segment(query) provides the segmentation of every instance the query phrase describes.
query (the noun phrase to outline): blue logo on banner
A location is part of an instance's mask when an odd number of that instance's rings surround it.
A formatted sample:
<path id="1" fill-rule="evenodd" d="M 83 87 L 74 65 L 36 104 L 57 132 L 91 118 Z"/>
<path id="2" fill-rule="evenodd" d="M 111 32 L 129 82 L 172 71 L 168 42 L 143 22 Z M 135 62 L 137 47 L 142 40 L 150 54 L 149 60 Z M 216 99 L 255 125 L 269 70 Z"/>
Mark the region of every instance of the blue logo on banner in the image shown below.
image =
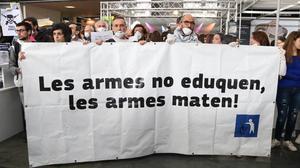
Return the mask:
<path id="1" fill-rule="evenodd" d="M 236 123 L 234 137 L 257 137 L 259 122 L 259 115 L 237 115 L 236 118 Z"/>

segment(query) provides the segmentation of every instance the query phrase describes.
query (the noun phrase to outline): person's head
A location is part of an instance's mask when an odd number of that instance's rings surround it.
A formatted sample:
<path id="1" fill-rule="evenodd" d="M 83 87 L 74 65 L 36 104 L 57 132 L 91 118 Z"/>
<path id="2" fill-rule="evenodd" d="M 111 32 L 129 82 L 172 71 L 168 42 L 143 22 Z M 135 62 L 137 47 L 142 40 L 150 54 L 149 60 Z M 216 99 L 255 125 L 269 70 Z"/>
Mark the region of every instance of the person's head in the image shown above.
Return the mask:
<path id="1" fill-rule="evenodd" d="M 98 32 L 107 31 L 108 29 L 108 23 L 102 20 L 100 20 L 96 22 L 94 26 L 95 26 L 95 30 Z"/>
<path id="2" fill-rule="evenodd" d="M 91 37 L 91 32 L 95 32 L 94 27 L 91 25 L 86 25 L 84 28 L 84 36 L 87 40 L 88 39 Z"/>
<path id="3" fill-rule="evenodd" d="M 287 62 L 290 63 L 292 62 L 292 56 L 300 56 L 300 31 L 294 31 L 290 33 L 287 38 L 284 44 L 283 49 L 286 50 L 286 54 L 285 54 Z"/>
<path id="4" fill-rule="evenodd" d="M 198 34 L 197 36 L 199 41 L 203 43 L 205 43 L 205 34 Z"/>
<path id="5" fill-rule="evenodd" d="M 142 40 L 146 40 L 147 35 L 147 31 L 145 27 L 141 24 L 136 24 L 132 30 L 131 34 L 135 36 L 136 35 L 137 35 L 140 37 L 137 39 Z"/>
<path id="6" fill-rule="evenodd" d="M 236 36 L 234 36 L 227 34 L 228 35 L 224 35 L 223 40 L 223 44 L 229 44 L 233 42 L 239 42 L 236 40 L 238 40 Z"/>
<path id="7" fill-rule="evenodd" d="M 155 31 L 153 32 L 149 35 L 149 37 L 150 41 L 155 42 L 162 42 L 163 40 L 162 36 L 161 36 L 160 32 L 156 31 Z"/>
<path id="8" fill-rule="evenodd" d="M 37 19 L 34 17 L 28 17 L 23 20 L 23 21 L 28 23 L 32 26 L 32 30 L 34 34 L 35 33 L 37 32 L 39 27 L 38 24 Z"/>
<path id="9" fill-rule="evenodd" d="M 219 33 L 215 33 L 217 34 L 214 34 L 212 41 L 213 44 L 222 44 L 223 40 L 223 34 Z"/>
<path id="10" fill-rule="evenodd" d="M 212 42 L 212 40 L 214 36 L 214 34 L 207 34 L 204 39 L 205 43 L 211 44 Z"/>
<path id="11" fill-rule="evenodd" d="M 281 48 L 282 48 L 286 39 L 284 37 L 280 36 L 279 35 L 277 42 L 277 46 Z M 275 40 L 272 40 L 270 44 L 270 46 L 275 46 Z"/>
<path id="12" fill-rule="evenodd" d="M 176 26 L 178 27 L 180 25 L 182 18 L 182 16 L 179 16 L 176 20 Z"/>
<path id="13" fill-rule="evenodd" d="M 18 36 L 19 39 L 23 41 L 27 41 L 28 40 L 30 35 L 31 35 L 32 30 L 32 26 L 28 23 L 23 21 L 24 22 L 21 22 L 17 24 L 16 25 L 16 32 Z"/>
<path id="14" fill-rule="evenodd" d="M 59 24 L 55 24 L 52 28 L 51 32 L 52 36 L 54 42 L 70 42 L 71 40 L 71 36 L 72 32 L 71 30 L 66 24 L 62 23 L 57 23 Z"/>
<path id="15" fill-rule="evenodd" d="M 71 28 L 72 35 L 71 33 L 71 38 L 75 40 L 81 39 L 81 33 L 80 35 L 81 27 L 80 26 L 74 23 L 70 23 L 69 26 L 70 30 Z"/>
<path id="16" fill-rule="evenodd" d="M 283 46 L 286 40 L 286 38 L 282 36 L 279 36 L 277 41 L 277 45 L 278 47 L 283 48 Z"/>
<path id="17" fill-rule="evenodd" d="M 250 38 L 250 45 L 265 46 L 270 46 L 269 38 L 268 37 L 266 33 L 262 31 L 256 31 L 254 32 L 253 32 L 251 37 Z"/>
<path id="18" fill-rule="evenodd" d="M 117 17 L 113 20 L 112 25 L 112 30 L 115 36 L 116 37 L 122 39 L 125 37 L 125 33 L 127 28 L 126 27 L 126 23 L 124 18 L 122 17 Z"/>
<path id="19" fill-rule="evenodd" d="M 125 34 L 126 30 L 126 23 L 124 18 L 122 17 L 117 17 L 113 20 L 112 25 L 112 30 L 114 33 L 119 32 L 124 32 Z"/>
<path id="20" fill-rule="evenodd" d="M 192 33 L 194 29 L 195 23 L 195 21 L 192 15 L 190 14 L 185 14 L 187 15 L 183 15 L 181 21 L 179 25 L 180 28 L 186 36 L 187 35 L 193 34 Z"/>
<path id="21" fill-rule="evenodd" d="M 69 25 L 69 29 L 70 28 L 72 32 L 72 36 L 75 36 L 77 33 L 78 27 L 77 29 L 78 26 L 74 23 L 70 23 Z M 78 33 L 79 33 L 79 32 L 78 31 Z"/>

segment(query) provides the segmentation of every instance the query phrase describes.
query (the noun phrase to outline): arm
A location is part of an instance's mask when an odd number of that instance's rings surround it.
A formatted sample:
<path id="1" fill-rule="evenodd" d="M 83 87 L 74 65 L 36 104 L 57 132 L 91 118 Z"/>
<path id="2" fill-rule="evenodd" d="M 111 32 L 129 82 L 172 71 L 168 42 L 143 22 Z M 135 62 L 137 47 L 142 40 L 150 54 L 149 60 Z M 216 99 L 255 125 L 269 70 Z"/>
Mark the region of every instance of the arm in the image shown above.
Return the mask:
<path id="1" fill-rule="evenodd" d="M 176 38 L 175 35 L 171 34 L 168 34 L 167 37 L 166 42 L 169 44 L 174 44 L 176 42 Z"/>
<path id="2" fill-rule="evenodd" d="M 9 51 L 9 68 L 10 72 L 14 75 L 18 75 L 16 74 L 20 73 L 20 67 L 19 69 L 17 61 L 18 56 L 17 58 L 14 48 L 15 47 L 11 47 Z"/>
<path id="3" fill-rule="evenodd" d="M 285 50 L 281 49 L 280 50 L 280 61 L 279 74 L 280 78 L 281 77 L 286 75 L 287 68 L 286 65 Z"/>

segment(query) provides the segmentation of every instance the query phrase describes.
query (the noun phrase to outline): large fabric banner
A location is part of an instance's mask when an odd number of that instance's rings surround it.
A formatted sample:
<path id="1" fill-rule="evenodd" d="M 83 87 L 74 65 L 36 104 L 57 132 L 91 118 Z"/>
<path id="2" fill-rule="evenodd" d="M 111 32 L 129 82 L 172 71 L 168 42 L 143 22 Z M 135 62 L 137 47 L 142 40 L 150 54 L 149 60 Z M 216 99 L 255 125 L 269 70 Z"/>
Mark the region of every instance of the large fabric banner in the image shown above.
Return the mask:
<path id="1" fill-rule="evenodd" d="M 22 46 L 27 58 L 22 63 L 23 81 L 25 97 L 25 113 L 27 130 L 29 161 L 33 167 L 42 165 L 118 159 L 139 157 L 155 153 L 175 153 L 189 155 L 232 155 L 269 156 L 271 148 L 271 139 L 279 65 L 279 50 L 274 47 L 260 47 L 242 46 L 235 48 L 224 45 L 182 44 L 148 43 L 142 46 L 137 43 L 115 43 L 98 46 L 94 44 L 83 45 L 78 43 L 44 44 L 27 43 Z"/>

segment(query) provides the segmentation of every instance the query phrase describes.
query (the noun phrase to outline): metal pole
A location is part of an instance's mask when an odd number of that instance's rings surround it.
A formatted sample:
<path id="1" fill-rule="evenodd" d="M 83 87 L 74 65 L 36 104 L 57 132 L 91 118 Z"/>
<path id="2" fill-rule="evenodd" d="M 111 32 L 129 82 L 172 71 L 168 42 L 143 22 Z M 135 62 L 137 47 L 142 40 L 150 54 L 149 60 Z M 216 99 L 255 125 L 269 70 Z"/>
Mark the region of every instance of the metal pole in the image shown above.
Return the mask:
<path id="1" fill-rule="evenodd" d="M 280 13 L 280 8 L 281 0 L 277 0 L 277 7 L 276 22 L 275 37 L 275 46 L 277 46 L 278 36 L 279 25 Z"/>
<path id="2" fill-rule="evenodd" d="M 103 9 L 102 3 L 101 1 L 100 4 L 100 20 L 103 20 L 102 7 Z"/>
<path id="3" fill-rule="evenodd" d="M 111 15 L 111 11 L 108 10 L 109 6 L 110 7 L 107 1 L 106 3 L 106 16 L 108 20 L 108 22 L 110 22 L 111 22 L 111 23 L 109 23 L 109 29 L 110 31 L 112 29 Z"/>
<path id="4" fill-rule="evenodd" d="M 222 31 L 223 27 L 223 17 L 221 15 L 220 24 L 220 33 L 223 33 L 223 29 Z"/>
<path id="5" fill-rule="evenodd" d="M 26 5 L 22 5 L 23 13 L 23 18 L 26 18 L 27 16 Z"/>
<path id="6" fill-rule="evenodd" d="M 240 0 L 240 4 L 239 13 L 240 11 L 239 16 L 239 30 L 238 39 L 240 42 L 241 36 L 241 28 L 242 14 L 242 0 Z"/>
<path id="7" fill-rule="evenodd" d="M 229 7 L 230 9 L 230 4 L 228 3 L 227 17 L 226 20 L 225 30 L 225 34 L 228 34 L 229 25 L 230 17 L 230 12 Z"/>
<path id="8" fill-rule="evenodd" d="M 238 3 L 236 1 L 235 5 L 235 9 L 236 8 L 234 21 L 237 22 L 238 12 Z M 240 2 L 241 4 L 241 1 Z"/>

